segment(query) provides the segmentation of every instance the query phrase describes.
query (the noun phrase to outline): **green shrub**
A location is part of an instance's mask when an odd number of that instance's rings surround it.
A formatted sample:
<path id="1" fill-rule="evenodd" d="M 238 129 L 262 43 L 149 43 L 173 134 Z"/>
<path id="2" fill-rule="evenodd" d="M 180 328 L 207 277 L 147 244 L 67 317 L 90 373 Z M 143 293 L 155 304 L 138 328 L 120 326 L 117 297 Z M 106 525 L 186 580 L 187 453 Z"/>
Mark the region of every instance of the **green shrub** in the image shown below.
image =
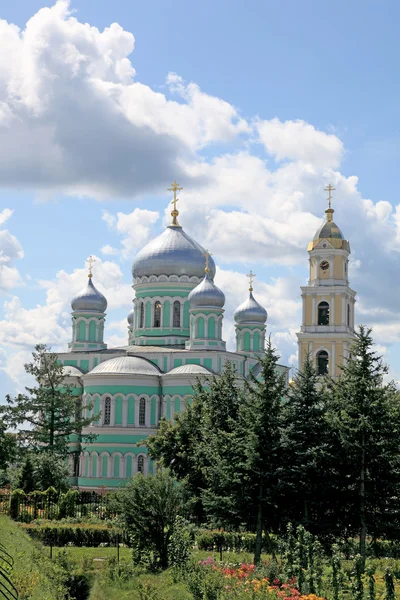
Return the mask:
<path id="1" fill-rule="evenodd" d="M 64 546 L 71 545 L 80 547 L 84 546 L 91 547 L 97 547 L 102 544 L 107 545 L 115 545 L 119 535 L 121 541 L 125 541 L 122 534 L 119 530 L 96 525 L 90 526 L 62 526 L 38 525 L 27 524 L 22 526 L 30 536 L 48 546 Z"/>
<path id="2" fill-rule="evenodd" d="M 200 530 L 196 536 L 196 540 L 199 550 L 212 551 L 225 551 L 246 552 L 253 553 L 255 546 L 255 534 L 251 533 L 238 533 L 228 532 L 221 530 L 217 530 L 213 531 L 209 530 Z M 272 551 L 267 540 L 263 538 L 262 552 Z M 273 540 L 273 545 L 276 546 L 275 540 Z"/>

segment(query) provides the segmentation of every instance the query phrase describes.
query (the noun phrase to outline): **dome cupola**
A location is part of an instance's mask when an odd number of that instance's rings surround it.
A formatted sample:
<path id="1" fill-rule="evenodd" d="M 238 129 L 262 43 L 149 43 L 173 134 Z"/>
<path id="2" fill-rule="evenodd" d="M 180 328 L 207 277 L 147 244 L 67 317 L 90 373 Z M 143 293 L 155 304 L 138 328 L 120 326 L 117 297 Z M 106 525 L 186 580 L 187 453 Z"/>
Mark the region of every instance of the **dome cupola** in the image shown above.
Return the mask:
<path id="1" fill-rule="evenodd" d="M 76 312 L 88 311 L 93 312 L 105 313 L 107 306 L 107 301 L 104 295 L 94 286 L 92 278 L 92 273 L 89 273 L 88 282 L 85 288 L 80 291 L 71 301 L 71 306 L 73 311 Z"/>
<path id="2" fill-rule="evenodd" d="M 207 270 L 203 279 L 189 294 L 188 298 L 191 308 L 208 307 L 215 307 L 222 308 L 225 303 L 225 294 L 210 280 L 209 273 Z"/>
<path id="3" fill-rule="evenodd" d="M 134 309 L 132 308 L 128 314 L 127 317 L 127 319 L 129 326 L 133 326 L 134 322 Z"/>
<path id="4" fill-rule="evenodd" d="M 246 276 L 250 279 L 249 296 L 236 310 L 234 314 L 234 319 L 237 324 L 252 323 L 256 323 L 265 324 L 268 316 L 267 312 L 255 299 L 253 295 L 253 283 L 255 275 L 251 272 Z"/>
<path id="5" fill-rule="evenodd" d="M 253 295 L 253 283 L 255 275 L 251 271 L 247 276 L 250 282 L 248 298 L 237 308 L 234 314 L 234 318 L 236 325 L 236 338 L 237 352 L 243 352 L 249 355 L 258 355 L 264 352 L 266 323 L 268 315 L 266 310 L 255 299 Z"/>

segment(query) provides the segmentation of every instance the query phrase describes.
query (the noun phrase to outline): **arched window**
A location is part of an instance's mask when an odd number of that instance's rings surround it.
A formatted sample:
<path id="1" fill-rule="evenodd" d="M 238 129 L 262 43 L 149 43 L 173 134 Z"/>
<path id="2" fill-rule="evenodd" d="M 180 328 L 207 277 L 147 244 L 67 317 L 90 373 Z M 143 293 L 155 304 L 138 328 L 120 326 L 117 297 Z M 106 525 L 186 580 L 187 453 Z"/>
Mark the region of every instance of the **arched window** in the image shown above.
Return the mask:
<path id="1" fill-rule="evenodd" d="M 173 327 L 180 327 L 181 319 L 181 304 L 178 300 L 173 303 Z"/>
<path id="2" fill-rule="evenodd" d="M 146 422 L 146 402 L 145 398 L 141 398 L 139 402 L 139 426 L 145 426 Z"/>
<path id="3" fill-rule="evenodd" d="M 139 319 L 139 328 L 143 328 L 144 327 L 144 323 L 145 311 L 144 302 L 141 302 L 140 306 Z"/>
<path id="4" fill-rule="evenodd" d="M 156 301 L 154 307 L 154 312 L 153 327 L 160 327 L 161 325 L 161 303 L 160 301 Z"/>
<path id="5" fill-rule="evenodd" d="M 347 326 L 350 327 L 350 306 L 348 303 L 347 308 Z"/>
<path id="6" fill-rule="evenodd" d="M 110 397 L 106 397 L 104 403 L 104 419 L 103 424 L 106 425 L 110 425 L 111 421 L 111 399 Z"/>
<path id="7" fill-rule="evenodd" d="M 318 306 L 318 325 L 329 325 L 329 305 L 328 303 L 324 301 L 325 302 L 320 302 Z"/>
<path id="8" fill-rule="evenodd" d="M 316 357 L 317 359 L 317 371 L 318 375 L 324 375 L 328 374 L 328 370 L 329 360 L 328 354 L 326 351 L 322 350 L 323 351 L 318 352 Z"/>
<path id="9" fill-rule="evenodd" d="M 137 464 L 137 471 L 141 473 L 144 473 L 144 459 L 143 455 L 141 455 L 138 457 Z"/>

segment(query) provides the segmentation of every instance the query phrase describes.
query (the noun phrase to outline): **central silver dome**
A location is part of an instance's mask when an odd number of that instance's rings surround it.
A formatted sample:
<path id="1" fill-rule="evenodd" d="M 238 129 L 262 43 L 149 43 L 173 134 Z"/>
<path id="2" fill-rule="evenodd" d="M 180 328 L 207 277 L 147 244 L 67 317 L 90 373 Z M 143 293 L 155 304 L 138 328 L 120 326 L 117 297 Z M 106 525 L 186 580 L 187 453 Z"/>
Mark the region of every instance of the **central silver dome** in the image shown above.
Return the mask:
<path id="1" fill-rule="evenodd" d="M 169 226 L 163 233 L 151 241 L 138 253 L 133 262 L 132 269 L 132 273 L 134 278 L 153 275 L 157 276 L 164 275 L 168 276 L 172 275 L 193 277 L 194 276 L 200 278 L 204 277 L 204 266 L 205 262 L 204 255 L 204 248 L 183 231 L 181 227 L 173 226 Z M 210 276 L 212 280 L 215 275 L 215 264 L 211 257 L 209 260 Z"/>

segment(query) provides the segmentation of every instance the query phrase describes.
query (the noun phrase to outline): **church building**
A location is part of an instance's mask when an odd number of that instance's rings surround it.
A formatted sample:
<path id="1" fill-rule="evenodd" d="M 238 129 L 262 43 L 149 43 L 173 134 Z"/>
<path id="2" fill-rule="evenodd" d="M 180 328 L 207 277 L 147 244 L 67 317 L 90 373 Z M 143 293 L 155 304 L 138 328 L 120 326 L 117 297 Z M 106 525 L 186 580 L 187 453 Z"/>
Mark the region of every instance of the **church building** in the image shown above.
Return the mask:
<path id="1" fill-rule="evenodd" d="M 194 385 L 199 378 L 206 385 L 207 379 L 222 372 L 227 361 L 231 361 L 240 377 L 247 378 L 251 373 L 257 377 L 260 371 L 258 359 L 264 352 L 266 331 L 267 311 L 257 301 L 253 294 L 253 273 L 249 274 L 250 284 L 248 294 L 235 310 L 236 350 L 229 351 L 223 338 L 224 294 L 214 283 L 216 267 L 211 254 L 187 234 L 178 222 L 177 193 L 181 189 L 175 181 L 170 189 L 174 194 L 172 220 L 166 230 L 139 251 L 132 264 L 134 297 L 133 306 L 127 317 L 128 325 L 127 346 L 108 348 L 104 341 L 107 300 L 94 285 L 91 262 L 87 285 L 72 300 L 72 338 L 67 352 L 58 354 L 60 362 L 65 366 L 66 382 L 74 386 L 85 403 L 92 402 L 95 421 L 87 430 L 97 435 L 94 442 L 86 445 L 81 453 L 79 463 L 70 467 L 74 473 L 73 484 L 82 489 L 112 488 L 122 484 L 124 480 L 137 472 L 152 473 L 153 466 L 145 447 L 138 444 L 156 431 L 160 418 L 173 419 L 191 400 Z M 337 376 L 340 363 L 346 358 L 353 335 L 355 294 L 348 285 L 348 269 L 349 245 L 332 219 L 333 211 L 330 205 L 326 212 L 326 220 L 309 244 L 310 274 L 308 285 L 302 288 L 303 320 L 299 337 L 299 367 L 310 352 L 316 362 L 319 373 Z M 289 368 L 278 365 L 279 370 L 288 377 Z"/>

